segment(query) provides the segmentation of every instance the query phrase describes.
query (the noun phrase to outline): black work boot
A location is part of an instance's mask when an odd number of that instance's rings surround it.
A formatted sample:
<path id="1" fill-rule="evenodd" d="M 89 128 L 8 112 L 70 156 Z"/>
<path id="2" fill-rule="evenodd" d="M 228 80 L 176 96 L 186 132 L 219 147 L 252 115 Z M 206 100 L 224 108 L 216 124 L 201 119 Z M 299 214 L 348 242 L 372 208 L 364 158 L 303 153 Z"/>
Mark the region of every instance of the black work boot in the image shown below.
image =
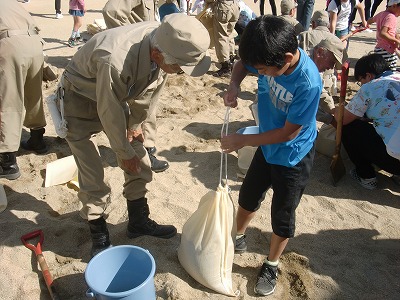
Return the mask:
<path id="1" fill-rule="evenodd" d="M 109 234 L 106 222 L 104 218 L 102 217 L 99 218 L 88 222 L 90 229 L 92 241 L 92 245 L 91 254 L 92 257 L 111 246 L 111 243 L 109 238 Z"/>
<path id="2" fill-rule="evenodd" d="M 159 160 L 154 154 L 156 149 L 154 148 L 156 147 L 152 147 L 150 148 L 146 148 L 147 152 L 148 152 L 151 164 L 151 170 L 156 173 L 162 172 L 169 168 L 169 165 L 167 161 Z"/>
<path id="3" fill-rule="evenodd" d="M 5 178 L 10 180 L 14 180 L 21 176 L 16 160 L 16 152 L 6 152 L 4 153 L 0 153 L 0 178 Z"/>
<path id="4" fill-rule="evenodd" d="M 30 138 L 26 141 L 21 142 L 21 147 L 29 151 L 33 151 L 39 154 L 43 154 L 47 152 L 48 150 L 47 146 L 44 141 L 43 138 L 44 132 L 45 134 L 45 129 L 43 128 L 39 128 L 41 129 L 31 129 L 30 132 Z"/>
<path id="5" fill-rule="evenodd" d="M 213 73 L 213 76 L 218 77 L 229 77 L 231 74 L 231 69 L 232 65 L 231 65 L 230 61 L 226 61 L 221 63 L 221 68 Z"/>
<path id="6" fill-rule="evenodd" d="M 147 203 L 147 199 L 143 197 L 139 199 L 132 201 L 127 200 L 127 203 L 129 219 L 127 230 L 127 238 L 135 238 L 140 236 L 147 235 L 166 239 L 175 236 L 178 230 L 172 225 L 160 225 L 155 222 L 149 218 L 149 207 Z"/>

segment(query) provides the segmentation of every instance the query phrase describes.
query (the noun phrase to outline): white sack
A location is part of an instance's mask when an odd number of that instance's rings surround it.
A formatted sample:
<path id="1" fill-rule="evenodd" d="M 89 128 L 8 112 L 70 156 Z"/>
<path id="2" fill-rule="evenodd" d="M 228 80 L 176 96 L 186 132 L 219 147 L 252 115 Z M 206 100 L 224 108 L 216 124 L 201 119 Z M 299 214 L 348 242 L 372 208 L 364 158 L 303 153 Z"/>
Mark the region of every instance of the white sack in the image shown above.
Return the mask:
<path id="1" fill-rule="evenodd" d="M 211 191 L 204 195 L 200 201 L 198 208 L 187 221 L 183 227 L 181 239 L 181 243 L 178 249 L 178 257 L 181 264 L 188 273 L 197 281 L 210 289 L 229 296 L 237 296 L 239 291 L 235 292 L 232 286 L 232 269 L 234 254 L 234 242 L 236 234 L 236 228 L 235 209 L 227 187 L 220 184 L 216 191 Z"/>

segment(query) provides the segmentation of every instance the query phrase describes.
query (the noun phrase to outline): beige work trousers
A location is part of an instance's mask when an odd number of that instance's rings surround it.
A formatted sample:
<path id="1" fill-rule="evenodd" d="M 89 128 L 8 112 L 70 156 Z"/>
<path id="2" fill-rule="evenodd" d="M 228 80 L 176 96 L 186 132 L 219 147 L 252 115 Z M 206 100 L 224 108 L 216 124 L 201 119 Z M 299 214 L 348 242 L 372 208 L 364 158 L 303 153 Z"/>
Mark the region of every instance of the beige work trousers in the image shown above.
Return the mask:
<path id="1" fill-rule="evenodd" d="M 78 193 L 78 197 L 83 206 L 80 213 L 81 217 L 89 221 L 96 219 L 102 216 L 110 200 L 110 188 L 104 183 L 104 170 L 100 155 L 91 139 L 93 134 L 104 131 L 97 112 L 97 103 L 70 90 L 70 83 L 65 79 L 64 113 L 66 121 L 68 122 L 68 133 L 66 139 L 74 156 L 78 169 L 80 190 Z M 124 171 L 125 181 L 123 187 L 123 193 L 124 197 L 130 200 L 135 200 L 145 196 L 147 192 L 146 184 L 152 181 L 152 172 L 150 166 L 150 160 L 146 150 L 141 142 L 134 140 L 131 144 L 136 153 L 141 160 L 141 171 L 137 176 Z M 118 162 L 121 167 L 121 162 L 118 158 Z"/>
<path id="2" fill-rule="evenodd" d="M 215 49 L 219 64 L 230 60 L 230 54 L 234 54 L 234 49 L 235 45 L 233 35 L 234 26 L 238 20 L 240 11 L 239 6 L 236 1 L 218 0 L 216 1 L 213 11 L 214 13 L 213 24 L 213 28 Z"/>
<path id="3" fill-rule="evenodd" d="M 142 125 L 142 129 L 144 137 L 144 146 L 147 148 L 155 147 L 155 144 L 157 132 L 156 118 L 158 105 L 158 97 L 155 102 L 154 100 L 152 104 L 152 107 L 149 108 L 149 114 L 147 118 L 143 123 Z"/>
<path id="4" fill-rule="evenodd" d="M 46 126 L 46 122 L 43 107 L 42 90 L 43 68 L 43 48 L 42 40 L 39 35 L 30 36 L 28 35 L 18 35 L 0 39 L 0 153 L 17 151 L 20 145 L 22 126 L 32 129 L 41 128 Z"/>

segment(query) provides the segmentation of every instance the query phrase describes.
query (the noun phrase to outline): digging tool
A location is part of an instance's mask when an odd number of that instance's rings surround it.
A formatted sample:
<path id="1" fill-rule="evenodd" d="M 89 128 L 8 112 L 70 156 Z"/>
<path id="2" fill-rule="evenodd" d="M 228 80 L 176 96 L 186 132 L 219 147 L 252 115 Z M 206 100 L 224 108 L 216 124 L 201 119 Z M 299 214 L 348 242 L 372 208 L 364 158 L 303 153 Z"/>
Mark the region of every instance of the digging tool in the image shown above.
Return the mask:
<path id="1" fill-rule="evenodd" d="M 347 85 L 349 66 L 349 62 L 345 61 L 342 66 L 341 88 L 340 93 L 338 113 L 336 133 L 336 137 L 335 152 L 332 158 L 330 169 L 332 175 L 333 181 L 334 186 L 336 186 L 339 180 L 345 175 L 346 171 L 342 158 L 340 154 L 341 148 L 341 140 L 342 134 L 343 120 L 345 101 Z"/>
<path id="2" fill-rule="evenodd" d="M 31 250 L 36 254 L 36 258 L 39 263 L 44 279 L 52 300 L 60 300 L 60 299 L 56 292 L 53 284 L 53 280 L 51 275 L 47 264 L 43 254 L 42 253 L 42 245 L 44 241 L 44 235 L 41 229 L 30 233 L 26 234 L 21 237 L 21 240 L 26 247 Z M 35 246 L 27 241 L 36 238 L 40 238 L 36 246 Z"/>
<path id="3" fill-rule="evenodd" d="M 339 38 L 341 39 L 339 40 L 344 41 L 348 39 L 357 33 L 361 32 L 367 29 L 366 27 L 358 27 L 356 30 L 352 31 L 348 34 Z"/>

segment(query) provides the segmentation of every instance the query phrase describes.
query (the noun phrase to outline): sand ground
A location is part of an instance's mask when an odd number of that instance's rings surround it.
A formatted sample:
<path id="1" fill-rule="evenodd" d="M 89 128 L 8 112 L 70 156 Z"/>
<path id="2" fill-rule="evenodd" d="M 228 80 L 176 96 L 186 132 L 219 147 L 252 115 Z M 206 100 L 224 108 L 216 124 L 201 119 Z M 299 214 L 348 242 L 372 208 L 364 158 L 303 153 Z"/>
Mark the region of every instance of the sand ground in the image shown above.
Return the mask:
<path id="1" fill-rule="evenodd" d="M 378 173 L 379 187 L 375 192 L 363 189 L 347 175 L 334 188 L 329 169 L 331 159 L 318 153 L 309 182 L 297 212 L 297 236 L 290 241 L 281 259 L 277 290 L 269 299 L 400 299 L 400 189 L 384 174 Z M 229 299 L 204 287 L 191 278 L 179 264 L 176 251 L 179 245 L 183 225 L 195 210 L 202 195 L 217 188 L 219 177 L 219 137 L 225 111 L 221 96 L 230 81 L 207 74 L 200 78 L 191 78 L 185 75 L 171 75 L 162 98 L 158 113 L 158 156 L 169 161 L 171 167 L 163 173 L 154 174 L 154 180 L 149 186 L 148 198 L 152 217 L 159 222 L 174 224 L 178 229 L 178 235 L 168 241 L 145 236 L 130 241 L 125 235 L 127 217 L 125 200 L 122 195 L 123 174 L 104 134 L 98 134 L 95 138 L 104 161 L 106 181 L 112 188 L 111 203 L 107 209 L 110 234 L 114 245 L 130 244 L 148 249 L 155 259 L 157 268 L 154 280 L 158 299 Z M 77 192 L 65 184 L 44 188 L 46 164 L 71 154 L 67 142 L 57 138 L 49 116 L 45 136 L 51 151 L 39 156 L 21 149 L 17 154 L 22 176 L 16 181 L 0 180 L 7 194 L 8 208 L 0 214 L 0 244 L 1 262 L 0 299 L 50 299 L 35 257 L 19 240 L 22 235 L 41 228 L 44 233 L 43 251 L 61 299 L 85 299 L 86 284 L 84 276 L 91 245 L 88 227 L 79 215 L 80 203 L 77 198 Z M 248 252 L 235 256 L 232 275 L 233 287 L 241 291 L 238 299 L 257 299 L 253 288 L 259 268 L 267 252 L 271 235 L 270 214 L 271 190 L 248 230 Z M 58 68 L 60 73 L 77 50 L 66 45 L 72 26 L 72 18 L 67 15 L 68 1 L 62 0 L 63 19 L 55 20 L 53 1 L 32 0 L 21 5 L 31 13 L 41 29 L 41 34 L 46 43 L 44 48 L 49 64 Z M 231 132 L 255 124 L 249 108 L 256 95 L 256 77 L 249 76 L 242 84 L 239 107 L 231 111 L 229 128 Z M 360 33 L 352 38 L 349 50 L 349 57 L 353 67 L 356 60 L 373 49 L 375 42 L 375 33 Z M 233 200 L 236 206 L 241 182 L 237 175 L 237 155 L 233 153 L 228 156 L 228 176 Z M 83 27 L 100 17 L 105 0 L 86 0 L 87 10 Z M 43 82 L 44 97 L 55 90 L 56 82 Z M 347 90 L 349 99 L 356 90 L 355 82 L 351 79 Z M 315 9 L 322 9 L 326 1 L 316 1 Z M 245 0 L 259 14 L 258 4 Z M 27 139 L 30 133 L 24 128 L 22 139 Z M 353 166 L 347 159 L 345 163 L 348 172 Z M 266 3 L 266 13 L 271 11 Z M 215 64 L 215 53 L 211 50 Z"/>

